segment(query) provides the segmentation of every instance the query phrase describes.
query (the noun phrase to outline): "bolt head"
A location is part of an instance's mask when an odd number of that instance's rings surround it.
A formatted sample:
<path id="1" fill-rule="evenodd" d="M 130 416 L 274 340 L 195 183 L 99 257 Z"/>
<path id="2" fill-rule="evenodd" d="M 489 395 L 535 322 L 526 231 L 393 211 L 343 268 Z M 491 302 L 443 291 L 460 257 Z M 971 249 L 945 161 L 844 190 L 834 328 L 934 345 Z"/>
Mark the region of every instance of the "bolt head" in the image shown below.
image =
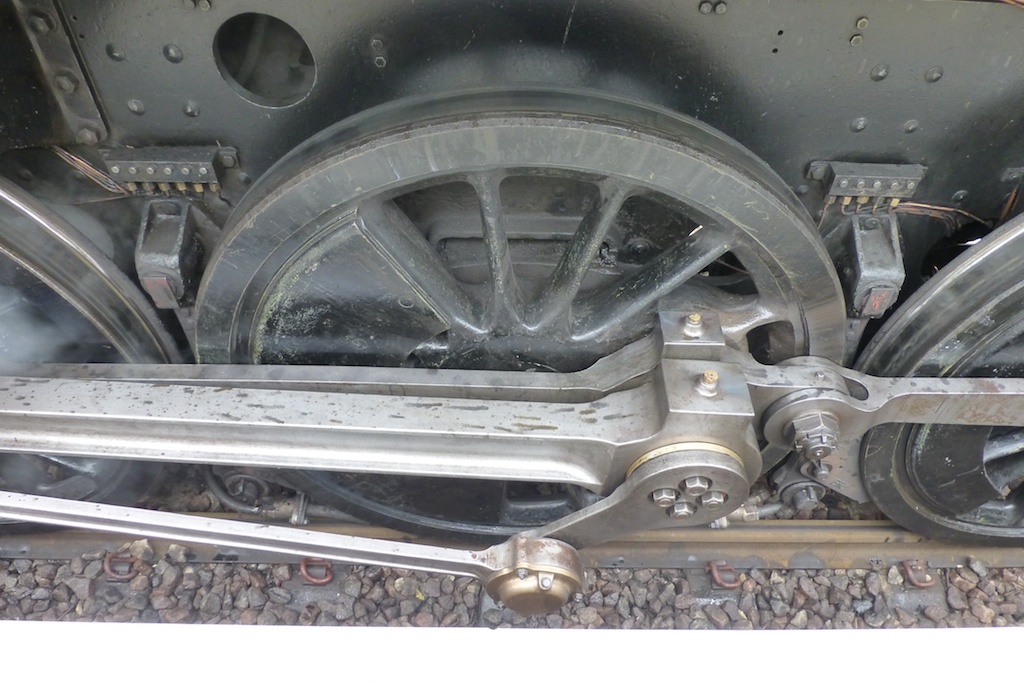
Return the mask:
<path id="1" fill-rule="evenodd" d="M 652 499 L 657 506 L 663 508 L 668 508 L 673 506 L 678 498 L 678 493 L 676 489 L 668 488 L 661 488 L 656 490 L 652 494 Z"/>
<path id="2" fill-rule="evenodd" d="M 683 487 L 686 493 L 695 496 L 700 496 L 707 492 L 710 489 L 711 483 L 707 477 L 699 476 L 695 476 L 687 477 L 683 483 Z"/>
<path id="3" fill-rule="evenodd" d="M 700 13 L 705 14 L 710 14 L 714 9 L 713 3 L 708 1 L 704 1 L 699 4 L 699 9 Z"/>
<path id="4" fill-rule="evenodd" d="M 727 4 L 724 2 L 719 2 L 714 5 L 714 9 L 715 13 L 720 15 L 727 13 Z"/>
<path id="5" fill-rule="evenodd" d="M 817 462 L 814 467 L 812 473 L 814 477 L 820 480 L 827 480 L 831 475 L 833 467 L 829 463 L 821 462 Z"/>
<path id="6" fill-rule="evenodd" d="M 856 29 L 863 30 L 867 28 L 869 24 L 869 21 L 867 17 L 860 17 L 856 22 Z"/>
<path id="7" fill-rule="evenodd" d="M 718 491 L 709 491 L 701 496 L 701 503 L 703 507 L 711 511 L 719 509 L 726 503 L 727 497 L 725 493 Z"/>
<path id="8" fill-rule="evenodd" d="M 516 574 L 517 578 L 521 580 L 525 580 L 528 576 L 528 571 L 524 568 L 520 568 L 516 570 Z"/>
<path id="9" fill-rule="evenodd" d="M 693 325 L 697 325 L 701 324 L 702 318 L 699 313 L 692 313 L 687 316 L 687 322 Z"/>
<path id="10" fill-rule="evenodd" d="M 693 516 L 696 512 L 696 506 L 690 502 L 681 501 L 674 504 L 669 513 L 673 519 L 687 519 Z"/>
<path id="11" fill-rule="evenodd" d="M 65 93 L 73 93 L 77 88 L 77 82 L 72 76 L 65 74 L 61 74 L 55 78 L 54 82 L 58 89 Z"/>
<path id="12" fill-rule="evenodd" d="M 863 42 L 863 36 L 859 34 L 851 36 L 850 42 L 851 46 L 860 46 Z"/>
<path id="13" fill-rule="evenodd" d="M 212 6 L 210 0 L 197 0 L 196 6 L 201 10 L 206 11 L 210 10 Z"/>

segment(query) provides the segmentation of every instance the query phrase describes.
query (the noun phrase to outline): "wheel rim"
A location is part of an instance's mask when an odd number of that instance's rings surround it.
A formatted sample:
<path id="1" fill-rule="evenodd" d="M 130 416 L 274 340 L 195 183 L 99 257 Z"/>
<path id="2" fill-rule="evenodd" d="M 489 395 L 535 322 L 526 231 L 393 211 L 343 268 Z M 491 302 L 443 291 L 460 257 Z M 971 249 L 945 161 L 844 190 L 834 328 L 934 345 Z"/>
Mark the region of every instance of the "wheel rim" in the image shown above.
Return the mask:
<path id="1" fill-rule="evenodd" d="M 202 282 L 197 313 L 198 351 L 201 362 L 360 364 L 559 371 L 578 370 L 652 330 L 658 301 L 683 310 L 715 309 L 724 318 L 728 343 L 756 351 L 765 362 L 805 353 L 841 358 L 843 311 L 838 281 L 819 238 L 802 209 L 779 180 L 746 150 L 695 121 L 621 101 L 564 93 L 525 93 L 510 99 L 484 94 L 410 103 L 364 114 L 306 142 L 274 168 L 236 212 Z M 303 483 L 346 480 L 332 489 L 359 490 L 351 475 L 303 474 Z M 400 508 L 403 495 L 375 495 L 374 517 Z M 496 519 L 470 526 L 504 533 L 513 528 Z M 463 532 L 462 520 L 443 520 L 439 530 Z M 571 503 L 571 491 L 556 495 Z M 408 527 L 403 512 L 395 523 Z"/>
<path id="2" fill-rule="evenodd" d="M 863 479 L 869 494 L 884 512 L 899 523 L 929 536 L 1020 543 L 1024 538 L 1024 442 L 1021 430 L 938 425 L 896 425 L 879 426 L 864 437 L 861 462 Z M 1024 268 L 1024 219 L 1016 219 L 952 262 L 907 301 L 877 334 L 858 362 L 858 368 L 871 374 L 897 376 L 957 376 L 990 377 L 1024 376 L 1024 287 L 1015 276 Z"/>

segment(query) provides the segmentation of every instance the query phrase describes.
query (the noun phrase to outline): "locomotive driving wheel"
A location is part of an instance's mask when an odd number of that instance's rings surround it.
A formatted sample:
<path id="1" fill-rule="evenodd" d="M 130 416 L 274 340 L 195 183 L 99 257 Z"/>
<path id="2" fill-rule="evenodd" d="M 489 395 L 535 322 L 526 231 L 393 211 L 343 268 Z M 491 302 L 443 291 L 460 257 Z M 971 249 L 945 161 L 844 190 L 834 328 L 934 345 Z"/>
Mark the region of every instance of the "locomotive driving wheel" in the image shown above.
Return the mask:
<path id="1" fill-rule="evenodd" d="M 930 537 L 1014 544 L 1024 542 L 1024 428 L 991 428 L 941 425 L 891 424 L 872 429 L 862 442 L 862 474 L 867 490 L 878 506 L 893 520 Z M 875 375 L 943 377 L 1024 377 L 1024 284 L 1024 218 L 1018 217 L 951 262 L 904 304 L 881 329 L 858 362 L 858 369 Z"/>
<path id="2" fill-rule="evenodd" d="M 261 179 L 233 215 L 203 279 L 197 306 L 197 346 L 200 363 L 335 364 L 559 372 L 577 371 L 653 330 L 658 305 L 684 311 L 716 310 L 729 343 L 768 363 L 805 353 L 838 359 L 842 356 L 844 314 L 840 287 L 829 257 L 802 207 L 774 174 L 748 150 L 699 122 L 643 105 L 581 93 L 526 92 L 502 95 L 481 93 L 388 105 L 336 125 L 299 146 Z M 564 516 L 580 504 L 582 493 L 564 486 L 456 479 L 296 471 L 287 474 L 297 488 L 360 517 L 407 530 L 447 535 L 502 536 Z"/>

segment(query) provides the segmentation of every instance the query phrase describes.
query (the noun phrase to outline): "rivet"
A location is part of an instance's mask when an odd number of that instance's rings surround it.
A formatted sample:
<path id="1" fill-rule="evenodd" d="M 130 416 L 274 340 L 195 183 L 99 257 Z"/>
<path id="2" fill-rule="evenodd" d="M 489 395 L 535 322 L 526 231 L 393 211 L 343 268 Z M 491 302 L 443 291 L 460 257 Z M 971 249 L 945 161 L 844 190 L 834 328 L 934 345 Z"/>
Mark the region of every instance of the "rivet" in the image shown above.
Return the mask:
<path id="1" fill-rule="evenodd" d="M 850 39 L 850 45 L 855 46 L 860 46 L 863 42 L 863 36 L 859 34 L 854 34 Z"/>
<path id="2" fill-rule="evenodd" d="M 917 184 L 915 181 L 908 181 L 906 186 L 908 190 L 912 190 L 912 189 L 916 188 Z"/>
<path id="3" fill-rule="evenodd" d="M 195 117 L 199 116 L 200 112 L 199 105 L 195 101 L 189 100 L 183 105 L 183 112 L 186 116 L 191 117 Z"/>
<path id="4" fill-rule="evenodd" d="M 170 166 L 165 166 L 163 169 L 163 173 L 168 176 L 173 174 L 174 169 Z"/>
<path id="5" fill-rule="evenodd" d="M 28 25 L 33 32 L 40 35 L 44 35 L 53 30 L 54 26 L 53 19 L 48 15 L 42 12 L 37 11 L 32 13 L 28 20 Z"/>
<path id="6" fill-rule="evenodd" d="M 895 191 L 900 189 L 900 185 L 898 181 L 893 181 L 890 185 L 890 190 L 891 190 Z"/>
<path id="7" fill-rule="evenodd" d="M 873 182 L 872 187 L 874 189 L 881 189 L 882 185 L 882 181 L 877 180 Z"/>
<path id="8" fill-rule="evenodd" d="M 962 202 L 967 198 L 968 194 L 966 190 L 959 190 L 953 194 L 952 199 L 953 201 L 958 203 Z"/>
<path id="9" fill-rule="evenodd" d="M 179 47 L 173 44 L 166 44 L 163 49 L 163 54 L 168 61 L 172 63 L 180 63 L 183 59 L 183 53 Z"/>
<path id="10" fill-rule="evenodd" d="M 149 175 L 154 175 L 156 172 L 154 167 L 152 166 L 148 166 L 145 170 L 146 174 Z"/>
<path id="11" fill-rule="evenodd" d="M 136 99 L 131 99 L 126 103 L 128 109 L 133 113 L 140 116 L 145 113 L 145 107 L 144 103 L 140 100 Z"/>
<path id="12" fill-rule="evenodd" d="M 110 171 L 114 174 L 119 174 L 121 170 L 119 166 L 114 165 L 110 167 Z"/>
<path id="13" fill-rule="evenodd" d="M 78 86 L 77 80 L 72 74 L 60 74 L 55 77 L 54 82 L 57 88 L 63 92 L 69 94 L 74 92 Z"/>
<path id="14" fill-rule="evenodd" d="M 180 169 L 180 173 L 183 175 L 190 175 L 191 171 L 190 167 L 185 166 Z"/>
<path id="15" fill-rule="evenodd" d="M 842 188 L 847 188 L 849 185 L 849 181 L 850 180 L 844 179 L 839 182 L 839 187 Z"/>
<path id="16" fill-rule="evenodd" d="M 908 134 L 915 132 L 919 127 L 919 121 L 915 119 L 912 119 L 907 121 L 904 125 L 904 132 Z"/>
<path id="17" fill-rule="evenodd" d="M 884 64 L 880 64 L 875 66 L 872 70 L 870 74 L 871 79 L 875 81 L 879 81 L 883 80 L 888 76 L 889 70 L 888 65 Z"/>
<path id="18" fill-rule="evenodd" d="M 941 67 L 936 66 L 931 68 L 926 72 L 925 77 L 926 81 L 932 83 L 936 82 L 942 78 L 944 72 Z"/>
<path id="19" fill-rule="evenodd" d="M 207 11 L 211 9 L 211 4 L 210 0 L 197 0 L 196 5 L 199 9 L 203 11 Z"/>
<path id="20" fill-rule="evenodd" d="M 199 175 L 203 176 L 208 175 L 209 171 L 208 168 L 204 167 L 200 167 L 198 171 Z"/>
<path id="21" fill-rule="evenodd" d="M 864 189 L 867 183 L 863 180 L 859 180 L 856 184 L 856 188 L 859 189 Z"/>
<path id="22" fill-rule="evenodd" d="M 138 170 L 136 166 L 130 166 L 128 169 L 128 173 L 132 175 L 133 175 L 137 174 Z"/>
<path id="23" fill-rule="evenodd" d="M 867 119 L 864 117 L 858 117 L 851 122 L 850 127 L 851 131 L 856 132 L 861 132 L 866 129 L 867 123 Z"/>
<path id="24" fill-rule="evenodd" d="M 112 43 L 106 44 L 106 53 L 111 60 L 119 62 L 124 61 L 127 56 L 123 50 Z"/>

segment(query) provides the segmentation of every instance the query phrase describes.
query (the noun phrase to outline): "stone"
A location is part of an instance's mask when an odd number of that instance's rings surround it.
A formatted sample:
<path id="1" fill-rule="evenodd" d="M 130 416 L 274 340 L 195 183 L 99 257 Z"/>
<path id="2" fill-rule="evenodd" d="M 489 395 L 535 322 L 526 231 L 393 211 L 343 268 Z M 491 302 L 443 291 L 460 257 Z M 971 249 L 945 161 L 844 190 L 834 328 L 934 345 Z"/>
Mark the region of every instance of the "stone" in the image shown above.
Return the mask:
<path id="1" fill-rule="evenodd" d="M 291 592 L 284 588 L 280 587 L 272 587 L 267 590 L 267 596 L 270 601 L 276 604 L 287 604 L 291 602 L 292 596 Z"/>
<path id="2" fill-rule="evenodd" d="M 800 609 L 790 620 L 789 625 L 794 628 L 799 629 L 806 628 L 809 620 L 809 615 L 806 610 Z"/>
<path id="3" fill-rule="evenodd" d="M 127 549 L 127 553 L 143 562 L 150 562 L 157 556 L 148 540 L 143 539 L 132 542 Z"/>

